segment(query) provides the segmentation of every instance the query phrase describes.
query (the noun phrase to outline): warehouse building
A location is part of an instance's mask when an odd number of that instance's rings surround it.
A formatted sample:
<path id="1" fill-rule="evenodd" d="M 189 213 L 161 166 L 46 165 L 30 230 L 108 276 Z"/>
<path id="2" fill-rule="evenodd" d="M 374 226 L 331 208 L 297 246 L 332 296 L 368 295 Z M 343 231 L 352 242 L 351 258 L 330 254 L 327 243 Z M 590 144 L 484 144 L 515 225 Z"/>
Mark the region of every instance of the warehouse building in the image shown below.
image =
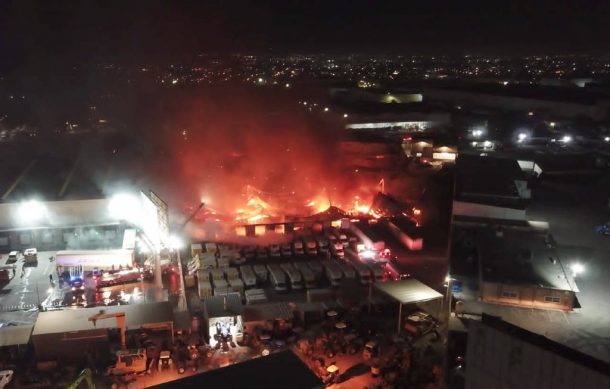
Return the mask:
<path id="1" fill-rule="evenodd" d="M 539 222 L 495 220 L 467 217 L 455 217 L 454 222 L 454 248 L 457 243 L 472 247 L 472 254 L 478 261 L 478 280 L 480 297 L 483 302 L 531 308 L 571 311 L 575 306 L 578 289 L 568 266 L 559 256 L 554 242 L 548 231 L 548 224 Z M 452 249 L 453 262 L 467 262 L 466 258 L 458 258 L 460 250 Z"/>
<path id="2" fill-rule="evenodd" d="M 603 389 L 610 389 L 610 365 L 606 362 L 599 360 L 553 341 L 543 336 L 533 333 L 504 321 L 497 317 L 484 314 L 481 321 L 470 321 L 466 358 L 467 363 L 465 389 L 511 388 L 534 389 L 594 388 Z"/>
<path id="3" fill-rule="evenodd" d="M 610 94 L 578 88 L 569 88 L 565 87 L 518 84 L 478 83 L 476 84 L 463 84 L 432 87 L 426 89 L 422 92 L 427 101 L 450 103 L 466 109 L 471 108 L 486 107 L 503 111 L 536 112 L 563 118 L 574 118 L 580 116 L 585 116 L 595 120 L 602 120 L 610 115 Z"/>
<path id="4" fill-rule="evenodd" d="M 453 216 L 468 216 L 495 219 L 526 220 L 525 206 L 531 195 L 527 180 L 516 159 L 460 154 L 456 164 L 456 173 L 453 212 Z"/>

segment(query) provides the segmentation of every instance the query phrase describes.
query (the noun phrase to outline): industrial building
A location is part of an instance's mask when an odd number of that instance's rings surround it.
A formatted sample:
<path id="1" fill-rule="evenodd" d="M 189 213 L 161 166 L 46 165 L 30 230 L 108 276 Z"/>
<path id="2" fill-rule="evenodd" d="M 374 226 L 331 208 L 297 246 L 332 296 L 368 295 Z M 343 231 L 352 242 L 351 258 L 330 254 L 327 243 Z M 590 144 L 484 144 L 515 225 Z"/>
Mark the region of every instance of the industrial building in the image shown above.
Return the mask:
<path id="1" fill-rule="evenodd" d="M 167 231 L 166 204 L 152 192 L 146 193 L 128 189 L 107 191 L 119 177 L 111 177 L 107 173 L 104 182 L 97 182 L 78 157 L 67 157 L 60 159 L 48 156 L 38 156 L 29 160 L 11 161 L 0 168 L 0 252 L 6 252 L 34 247 L 43 250 L 117 248 L 121 247 L 125 229 L 138 227 L 148 235 L 148 240 L 153 244 L 166 239 Z"/>
<path id="2" fill-rule="evenodd" d="M 602 120 L 610 115 L 610 94 L 588 90 L 581 88 L 575 88 L 509 83 L 505 85 L 498 83 L 476 83 L 429 87 L 422 91 L 427 100 L 448 103 L 468 109 L 470 107 L 484 107 L 496 109 L 502 111 L 537 112 L 555 117 L 566 118 L 574 118 L 580 116 L 585 116 L 594 120 Z"/>
<path id="3" fill-rule="evenodd" d="M 531 194 L 526 177 L 517 160 L 506 158 L 460 154 L 456 164 L 456 172 L 453 207 L 453 216 L 460 216 L 480 217 L 493 219 L 526 220 L 525 206 Z"/>
<path id="4" fill-rule="evenodd" d="M 592 388 L 603 389 L 610 388 L 610 365 L 602 361 L 555 342 L 541 335 L 533 333 L 504 321 L 497 317 L 483 314 L 482 321 L 470 321 L 466 359 L 467 363 L 465 389 L 511 388 L 536 389 Z"/>
<path id="5" fill-rule="evenodd" d="M 477 244 L 482 270 L 481 278 L 482 282 L 482 298 L 484 302 L 496 303 L 536 308 L 551 309 L 572 310 L 575 302 L 575 295 L 578 289 L 568 268 L 559 257 L 556 249 L 549 241 L 548 231 L 529 227 L 522 228 L 514 226 L 508 227 L 497 225 L 494 230 L 489 229 L 479 230 Z"/>
<path id="6" fill-rule="evenodd" d="M 347 130 L 395 130 L 400 132 L 421 131 L 431 128 L 446 126 L 451 123 L 451 114 L 444 109 L 424 103 L 422 94 L 414 91 L 406 90 L 393 90 L 389 91 L 376 89 L 350 88 L 334 88 L 329 91 L 334 105 L 333 110 L 338 110 L 342 115 L 342 120 Z"/>
<path id="7" fill-rule="evenodd" d="M 37 361 L 81 361 L 85 353 L 102 356 L 107 355 L 109 348 L 109 331 L 120 332 L 116 318 L 100 319 L 93 323 L 90 318 L 100 313 L 100 308 L 83 308 L 79 309 L 39 312 L 31 337 L 36 355 Z M 116 313 L 124 314 L 125 331 L 128 335 L 144 329 L 166 331 L 168 339 L 172 339 L 174 318 L 173 309 L 170 302 L 162 302 L 150 304 L 138 304 L 119 306 L 110 306 L 102 308 L 109 317 Z"/>

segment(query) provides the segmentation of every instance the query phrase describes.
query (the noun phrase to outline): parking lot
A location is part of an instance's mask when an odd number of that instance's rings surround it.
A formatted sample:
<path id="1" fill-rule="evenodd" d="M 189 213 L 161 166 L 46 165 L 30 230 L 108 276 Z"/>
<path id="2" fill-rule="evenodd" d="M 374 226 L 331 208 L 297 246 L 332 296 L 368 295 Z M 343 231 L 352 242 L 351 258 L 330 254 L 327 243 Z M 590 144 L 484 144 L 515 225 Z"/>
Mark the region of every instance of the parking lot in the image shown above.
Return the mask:
<path id="1" fill-rule="evenodd" d="M 54 309 L 66 307 L 76 307 L 142 303 L 149 302 L 166 301 L 168 297 L 168 291 L 177 290 L 177 278 L 169 276 L 163 278 L 167 291 L 157 291 L 152 282 L 143 280 L 100 288 L 89 294 L 89 302 L 85 298 L 85 290 L 79 290 L 66 283 L 60 283 L 58 277 L 54 260 L 49 259 L 56 256 L 56 251 L 40 251 L 38 255 L 38 260 L 34 263 L 25 263 L 22 256 L 15 262 L 8 261 L 8 253 L 1 254 L 0 265 L 14 265 L 14 275 L 10 275 L 11 279 L 7 281 L 0 281 L 0 312 L 35 309 L 40 306 L 44 309 Z"/>

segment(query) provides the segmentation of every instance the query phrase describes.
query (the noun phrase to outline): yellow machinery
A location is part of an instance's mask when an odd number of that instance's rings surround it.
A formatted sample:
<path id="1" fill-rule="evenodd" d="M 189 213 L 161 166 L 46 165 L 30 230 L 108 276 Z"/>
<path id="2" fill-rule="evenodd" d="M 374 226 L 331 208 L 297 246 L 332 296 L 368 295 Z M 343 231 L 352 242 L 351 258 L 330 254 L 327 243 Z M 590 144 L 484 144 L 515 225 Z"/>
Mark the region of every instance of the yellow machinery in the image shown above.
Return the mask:
<path id="1" fill-rule="evenodd" d="M 129 350 L 121 350 L 116 353 L 117 359 L 116 366 L 109 368 L 108 373 L 114 375 L 123 375 L 144 372 L 146 369 L 146 353 L 145 349 L 133 349 Z"/>
<path id="2" fill-rule="evenodd" d="M 94 326 L 95 326 L 97 320 L 102 319 L 112 318 L 116 318 L 117 324 L 118 329 L 119 327 L 121 338 L 121 346 L 124 351 L 126 348 L 125 322 L 125 312 L 106 313 L 103 309 L 99 313 L 88 318 L 89 321 L 92 321 Z"/>
<path id="3" fill-rule="evenodd" d="M 77 389 L 83 381 L 83 380 L 86 381 L 88 389 L 95 389 L 95 386 L 93 382 L 91 370 L 87 368 L 85 368 L 79 375 L 75 381 L 70 385 L 66 388 L 69 389 Z"/>

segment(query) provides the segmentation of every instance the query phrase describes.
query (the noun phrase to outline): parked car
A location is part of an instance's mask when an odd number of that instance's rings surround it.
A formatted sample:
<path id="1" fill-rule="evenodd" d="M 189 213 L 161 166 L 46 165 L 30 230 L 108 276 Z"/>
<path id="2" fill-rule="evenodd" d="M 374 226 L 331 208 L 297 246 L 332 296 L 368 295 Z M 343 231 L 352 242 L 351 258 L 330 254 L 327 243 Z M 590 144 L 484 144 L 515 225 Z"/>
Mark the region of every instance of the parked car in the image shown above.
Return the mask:
<path id="1" fill-rule="evenodd" d="M 17 262 L 18 259 L 20 254 L 18 251 L 11 251 L 8 256 L 8 258 L 6 262 L 7 264 L 11 264 Z"/>

